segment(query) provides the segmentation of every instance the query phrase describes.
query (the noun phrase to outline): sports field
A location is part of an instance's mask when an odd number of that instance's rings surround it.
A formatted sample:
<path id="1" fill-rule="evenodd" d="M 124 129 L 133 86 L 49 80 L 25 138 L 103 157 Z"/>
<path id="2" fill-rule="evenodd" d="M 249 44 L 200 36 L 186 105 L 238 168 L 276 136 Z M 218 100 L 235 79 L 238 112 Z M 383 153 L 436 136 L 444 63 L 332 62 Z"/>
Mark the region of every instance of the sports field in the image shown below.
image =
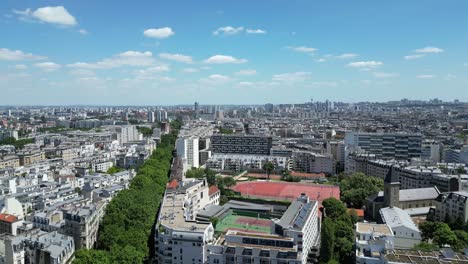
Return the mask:
<path id="1" fill-rule="evenodd" d="M 263 233 L 270 233 L 271 221 L 270 219 L 261 218 L 260 216 L 256 217 L 244 215 L 240 215 L 235 213 L 231 213 L 220 219 L 216 226 L 215 231 L 220 232 L 225 232 L 229 229 L 230 230 L 235 230 L 252 232 Z"/>

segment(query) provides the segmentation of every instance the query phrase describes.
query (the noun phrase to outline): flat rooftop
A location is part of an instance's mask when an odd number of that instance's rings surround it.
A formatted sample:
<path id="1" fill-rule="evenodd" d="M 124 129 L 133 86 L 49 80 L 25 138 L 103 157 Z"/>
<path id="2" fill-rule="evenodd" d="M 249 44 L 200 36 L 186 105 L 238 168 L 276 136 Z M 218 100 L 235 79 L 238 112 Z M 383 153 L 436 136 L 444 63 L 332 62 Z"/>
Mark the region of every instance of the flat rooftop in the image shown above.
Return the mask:
<path id="1" fill-rule="evenodd" d="M 175 230 L 184 231 L 193 231 L 191 232 L 204 231 L 211 223 L 202 223 L 194 221 L 188 221 L 185 219 L 183 206 L 185 197 L 185 192 L 170 191 L 172 192 L 166 192 L 164 196 L 160 211 L 159 220 L 160 224 L 166 226 Z"/>
<path id="2" fill-rule="evenodd" d="M 388 225 L 383 224 L 363 223 L 360 222 L 356 224 L 356 232 L 359 233 L 364 234 L 368 234 L 373 233 L 377 235 L 393 235 L 393 233 L 391 229 Z"/>

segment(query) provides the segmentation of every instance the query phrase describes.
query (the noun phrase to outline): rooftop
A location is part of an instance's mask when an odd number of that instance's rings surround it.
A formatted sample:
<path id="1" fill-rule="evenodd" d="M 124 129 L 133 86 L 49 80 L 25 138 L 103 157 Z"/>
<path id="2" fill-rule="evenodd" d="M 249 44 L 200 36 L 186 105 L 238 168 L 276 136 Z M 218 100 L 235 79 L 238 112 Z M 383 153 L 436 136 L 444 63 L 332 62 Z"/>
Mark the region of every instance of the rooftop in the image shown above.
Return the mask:
<path id="1" fill-rule="evenodd" d="M 383 235 L 388 236 L 393 236 L 393 232 L 389 226 L 385 224 L 381 224 L 367 223 L 357 222 L 359 223 L 356 223 L 356 233 L 367 234 Z"/>
<path id="2" fill-rule="evenodd" d="M 380 209 L 380 214 L 383 221 L 393 229 L 397 227 L 403 226 L 413 230 L 419 232 L 419 230 L 412 220 L 407 212 L 397 207 L 388 207 Z"/>
<path id="3" fill-rule="evenodd" d="M 16 216 L 8 214 L 1 213 L 0 216 L 0 221 L 2 221 L 12 223 L 17 221 L 19 219 Z"/>

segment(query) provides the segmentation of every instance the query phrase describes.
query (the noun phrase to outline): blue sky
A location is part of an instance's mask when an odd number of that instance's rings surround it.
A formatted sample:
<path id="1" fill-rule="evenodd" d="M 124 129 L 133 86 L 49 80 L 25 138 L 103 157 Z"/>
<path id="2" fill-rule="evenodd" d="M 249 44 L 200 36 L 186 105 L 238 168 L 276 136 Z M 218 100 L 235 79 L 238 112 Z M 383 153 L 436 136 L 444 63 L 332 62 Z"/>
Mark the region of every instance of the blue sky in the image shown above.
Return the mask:
<path id="1" fill-rule="evenodd" d="M 468 101 L 468 1 L 449 1 L 420 0 L 406 1 L 316 1 L 310 0 L 210 1 L 138 1 L 82 0 L 78 1 L 2 0 L 0 4 L 0 104 L 112 104 L 133 105 L 190 104 L 197 101 L 203 104 L 237 104 L 294 103 L 303 102 L 310 99 L 352 102 L 397 100 L 402 98 L 419 99 L 440 98 L 446 100 L 458 99 Z"/>

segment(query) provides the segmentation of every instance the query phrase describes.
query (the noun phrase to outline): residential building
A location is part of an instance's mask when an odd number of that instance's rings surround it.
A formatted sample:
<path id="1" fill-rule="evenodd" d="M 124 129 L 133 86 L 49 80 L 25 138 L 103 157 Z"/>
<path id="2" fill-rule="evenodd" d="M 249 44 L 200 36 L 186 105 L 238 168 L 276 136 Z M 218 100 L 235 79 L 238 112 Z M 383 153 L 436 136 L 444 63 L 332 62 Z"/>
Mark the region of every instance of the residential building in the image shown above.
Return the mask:
<path id="1" fill-rule="evenodd" d="M 358 222 L 356 225 L 356 263 L 365 264 L 378 263 L 382 263 L 380 260 L 381 253 L 390 250 L 394 250 L 394 234 L 390 226 L 383 224 L 366 223 Z"/>
<path id="2" fill-rule="evenodd" d="M 418 134 L 398 133 L 375 133 L 353 132 L 347 132 L 345 138 L 345 144 L 349 147 L 358 147 L 367 152 L 376 155 L 377 158 L 382 159 L 386 159 L 407 160 L 413 158 L 420 158 L 421 154 L 422 135 Z"/>
<path id="3" fill-rule="evenodd" d="M 464 191 L 459 191 L 457 192 L 453 192 L 441 193 L 436 200 L 436 207 L 429 213 L 428 218 L 431 218 L 436 221 L 440 221 L 445 222 L 448 220 L 456 221 L 454 220 L 460 219 L 466 223 L 468 220 L 468 192 Z"/>
<path id="4" fill-rule="evenodd" d="M 73 238 L 76 249 L 89 249 L 93 248 L 97 239 L 98 230 L 100 221 L 103 217 L 105 204 L 104 202 L 99 202 L 101 203 L 92 204 L 82 207 L 73 207 L 69 209 L 64 209 L 63 211 L 65 223 L 62 227 L 61 233 L 65 234 Z"/>
<path id="5" fill-rule="evenodd" d="M 308 151 L 294 151 L 293 154 L 293 170 L 298 172 L 315 173 L 320 173 L 335 174 L 335 166 L 333 158 L 329 155 L 324 155 Z"/>
<path id="6" fill-rule="evenodd" d="M 213 154 L 245 154 L 266 155 L 270 155 L 270 151 L 272 147 L 272 138 L 264 136 L 240 135 L 213 135 L 210 140 L 210 144 L 211 148 Z"/>
<path id="7" fill-rule="evenodd" d="M 206 263 L 208 255 L 207 244 L 213 242 L 214 238 L 214 229 L 211 223 L 195 221 L 197 212 L 210 203 L 209 189 L 205 181 L 194 180 L 190 181 L 188 180 L 180 182 L 173 180 L 168 185 L 161 206 L 156 226 L 155 243 L 156 258 L 159 263 Z"/>

